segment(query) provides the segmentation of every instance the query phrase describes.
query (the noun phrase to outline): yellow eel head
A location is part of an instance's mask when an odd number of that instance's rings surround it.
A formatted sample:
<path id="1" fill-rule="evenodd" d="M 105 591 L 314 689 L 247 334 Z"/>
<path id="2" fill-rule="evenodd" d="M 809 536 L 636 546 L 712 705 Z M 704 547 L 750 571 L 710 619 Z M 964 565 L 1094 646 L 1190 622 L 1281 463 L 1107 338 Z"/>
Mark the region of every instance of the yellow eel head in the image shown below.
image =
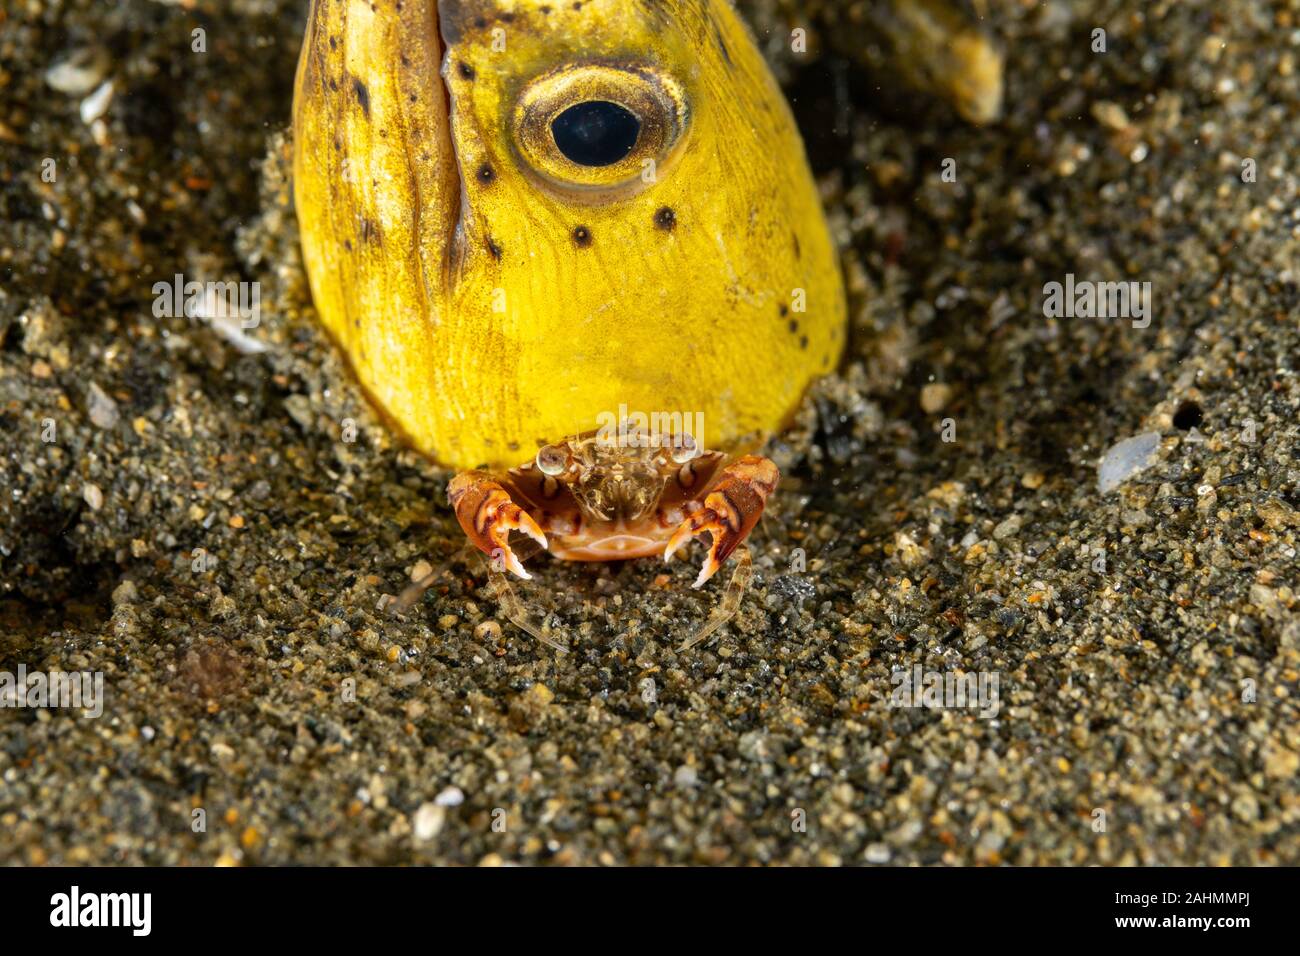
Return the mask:
<path id="1" fill-rule="evenodd" d="M 318 313 L 376 403 L 415 446 L 451 468 L 513 465 L 547 442 L 589 431 L 623 411 L 702 415 L 708 448 L 724 449 L 781 427 L 812 378 L 834 369 L 845 342 L 846 309 L 837 260 L 793 118 L 753 42 L 725 0 L 314 0 L 299 66 L 294 105 L 295 193 L 304 257 Z"/>

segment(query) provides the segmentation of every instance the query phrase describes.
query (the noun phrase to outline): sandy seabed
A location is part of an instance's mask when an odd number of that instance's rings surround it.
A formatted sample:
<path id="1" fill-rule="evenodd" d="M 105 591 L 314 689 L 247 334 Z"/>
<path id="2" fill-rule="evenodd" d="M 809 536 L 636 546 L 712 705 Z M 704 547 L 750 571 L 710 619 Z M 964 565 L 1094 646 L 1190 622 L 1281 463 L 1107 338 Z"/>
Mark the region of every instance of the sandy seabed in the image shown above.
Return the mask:
<path id="1" fill-rule="evenodd" d="M 170 4 L 24 1 L 0 18 L 0 671 L 101 671 L 106 691 L 98 720 L 71 710 L 0 708 L 0 860 L 15 863 L 1170 863 L 1298 862 L 1300 430 L 1300 8 L 1295 3 L 1209 2 L 996 4 L 984 26 L 1007 50 L 1004 118 L 979 128 L 881 70 L 857 4 L 752 2 L 742 6 L 793 102 L 844 258 L 854 328 L 851 353 L 770 449 L 786 476 L 754 540 L 756 581 L 736 621 L 714 642 L 682 655 L 674 647 L 706 618 L 721 587 L 690 590 L 698 561 L 591 566 L 535 558 L 522 596 L 568 635 L 572 652 L 559 657 L 495 618 L 496 604 L 445 503 L 446 474 L 394 443 L 312 320 L 288 197 L 286 124 L 305 4 L 294 0 Z M 261 322 L 244 348 L 201 321 L 154 316 L 152 286 L 177 274 L 261 284 Z M 1045 315 L 1045 284 L 1075 280 L 1150 282 L 1150 322 Z M 890 706 L 901 674 L 972 675 L 986 707 Z M 51 64 L 86 49 L 96 84 L 114 83 L 103 115 L 45 81 Z M 1150 434 L 1140 469 L 1103 494 L 1097 461 L 1119 441 Z M 383 609 L 422 562 L 446 571 L 415 609 L 397 617 Z M 784 39 L 805 18 L 815 43 L 796 56 Z M 195 25 L 207 29 L 208 53 L 188 54 Z M 358 422 L 357 442 L 339 440 L 344 418 Z M 1098 25 L 1109 34 L 1106 54 L 1090 49 Z"/>

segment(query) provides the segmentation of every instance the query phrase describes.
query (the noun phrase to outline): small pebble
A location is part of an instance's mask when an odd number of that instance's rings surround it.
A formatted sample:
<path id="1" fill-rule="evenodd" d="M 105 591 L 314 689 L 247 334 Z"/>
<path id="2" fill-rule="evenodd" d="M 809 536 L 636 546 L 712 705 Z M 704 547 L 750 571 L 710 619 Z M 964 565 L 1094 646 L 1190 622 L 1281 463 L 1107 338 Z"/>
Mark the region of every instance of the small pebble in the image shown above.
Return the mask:
<path id="1" fill-rule="evenodd" d="M 426 842 L 436 837 L 443 827 L 446 819 L 446 811 L 445 807 L 434 802 L 426 802 L 419 807 L 412 819 L 413 833 L 417 841 Z"/>
<path id="2" fill-rule="evenodd" d="M 1004 540 L 1018 533 L 1022 525 L 1023 519 L 1019 514 L 1013 514 L 1002 521 L 994 528 L 992 535 L 995 540 Z"/>
<path id="3" fill-rule="evenodd" d="M 83 487 L 82 495 L 85 502 L 92 510 L 98 512 L 103 506 L 104 501 L 102 491 L 95 483 L 86 483 Z"/>
<path id="4" fill-rule="evenodd" d="M 139 600 L 139 595 L 138 590 L 133 581 L 129 579 L 124 579 L 112 592 L 111 599 L 114 606 L 133 603 Z"/>
<path id="5" fill-rule="evenodd" d="M 883 864 L 888 863 L 891 857 L 891 853 L 890 849 L 885 843 L 875 842 L 868 845 L 864 854 L 864 858 L 867 862 L 875 864 Z"/>
<path id="6" fill-rule="evenodd" d="M 1131 123 L 1125 110 L 1118 104 L 1111 101 L 1101 100 L 1093 103 L 1091 107 L 1091 113 L 1096 120 L 1103 125 L 1113 130 L 1121 130 L 1127 128 Z"/>
<path id="7" fill-rule="evenodd" d="M 446 788 L 437 795 L 434 802 L 437 806 L 444 807 L 455 807 L 461 805 L 464 801 L 465 797 L 463 792 L 457 787 L 451 786 Z"/>
<path id="8" fill-rule="evenodd" d="M 920 403 L 923 410 L 928 414 L 934 414 L 942 410 L 950 401 L 952 394 L 952 386 L 942 383 L 929 383 L 922 387 L 920 394 Z"/>
<path id="9" fill-rule="evenodd" d="M 88 388 L 88 414 L 91 422 L 101 429 L 112 429 L 117 425 L 120 419 L 120 414 L 116 402 L 93 381 Z"/>

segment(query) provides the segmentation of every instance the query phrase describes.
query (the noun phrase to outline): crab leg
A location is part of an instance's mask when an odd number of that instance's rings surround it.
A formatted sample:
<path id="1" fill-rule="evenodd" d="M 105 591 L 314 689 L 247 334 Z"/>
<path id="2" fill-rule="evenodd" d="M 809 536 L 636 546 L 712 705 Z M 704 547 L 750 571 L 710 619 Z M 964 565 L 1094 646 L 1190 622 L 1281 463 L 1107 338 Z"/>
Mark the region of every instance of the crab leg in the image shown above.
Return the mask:
<path id="1" fill-rule="evenodd" d="M 742 598 L 753 578 L 753 571 L 751 554 L 747 545 L 741 544 L 736 551 L 736 567 L 722 599 L 702 628 L 694 635 L 679 646 L 678 651 L 683 653 L 708 638 L 735 616 L 739 609 Z"/>
<path id="2" fill-rule="evenodd" d="M 545 536 L 532 517 L 515 504 L 508 493 L 486 472 L 472 471 L 455 475 L 448 487 L 449 501 L 462 528 L 473 545 L 492 559 L 496 568 L 502 566 L 523 579 L 531 578 L 508 544 L 509 531 L 521 531 L 546 549 L 547 543 Z"/>
<path id="3" fill-rule="evenodd" d="M 668 542 L 664 554 L 666 562 L 692 538 L 708 532 L 712 540 L 709 554 L 693 587 L 698 588 L 708 581 L 748 535 L 761 516 L 765 502 L 777 485 L 779 473 L 774 463 L 764 457 L 746 455 L 722 468 L 705 497 L 702 506 L 681 523 Z"/>
<path id="4" fill-rule="evenodd" d="M 412 582 L 403 591 L 389 606 L 393 613 L 405 612 L 420 600 L 436 579 L 447 571 L 456 561 L 468 558 L 471 553 L 466 546 L 462 544 L 458 551 L 442 564 L 421 578 Z"/>
<path id="5" fill-rule="evenodd" d="M 545 624 L 539 629 L 532 621 L 525 605 L 516 592 L 508 576 L 504 573 L 494 569 L 489 565 L 489 579 L 500 606 L 509 621 L 541 642 L 562 654 L 567 652 L 567 648 L 560 639 L 554 636 Z"/>

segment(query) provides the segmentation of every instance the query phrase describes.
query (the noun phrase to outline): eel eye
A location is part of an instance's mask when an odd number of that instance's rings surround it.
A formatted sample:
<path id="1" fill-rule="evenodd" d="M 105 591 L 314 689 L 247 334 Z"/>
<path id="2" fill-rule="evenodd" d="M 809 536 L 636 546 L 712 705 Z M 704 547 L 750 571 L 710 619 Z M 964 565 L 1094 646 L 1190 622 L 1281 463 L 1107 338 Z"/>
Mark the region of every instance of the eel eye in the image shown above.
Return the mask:
<path id="1" fill-rule="evenodd" d="M 550 124 L 555 145 L 565 157 L 582 166 L 593 167 L 608 166 L 626 157 L 635 145 L 640 133 L 641 123 L 628 109 L 616 103 L 597 100 L 576 104 L 563 111 Z"/>
<path id="2" fill-rule="evenodd" d="M 535 462 L 536 466 L 540 472 L 549 477 L 557 477 L 566 471 L 569 461 L 569 455 L 564 449 L 556 445 L 547 445 L 538 450 Z"/>
<path id="3" fill-rule="evenodd" d="M 684 93 L 673 79 L 647 66 L 621 67 L 579 62 L 536 77 L 522 89 L 514 109 L 513 128 L 516 147 L 529 168 L 549 186 L 597 193 L 642 188 L 655 182 L 682 143 L 690 118 Z"/>

